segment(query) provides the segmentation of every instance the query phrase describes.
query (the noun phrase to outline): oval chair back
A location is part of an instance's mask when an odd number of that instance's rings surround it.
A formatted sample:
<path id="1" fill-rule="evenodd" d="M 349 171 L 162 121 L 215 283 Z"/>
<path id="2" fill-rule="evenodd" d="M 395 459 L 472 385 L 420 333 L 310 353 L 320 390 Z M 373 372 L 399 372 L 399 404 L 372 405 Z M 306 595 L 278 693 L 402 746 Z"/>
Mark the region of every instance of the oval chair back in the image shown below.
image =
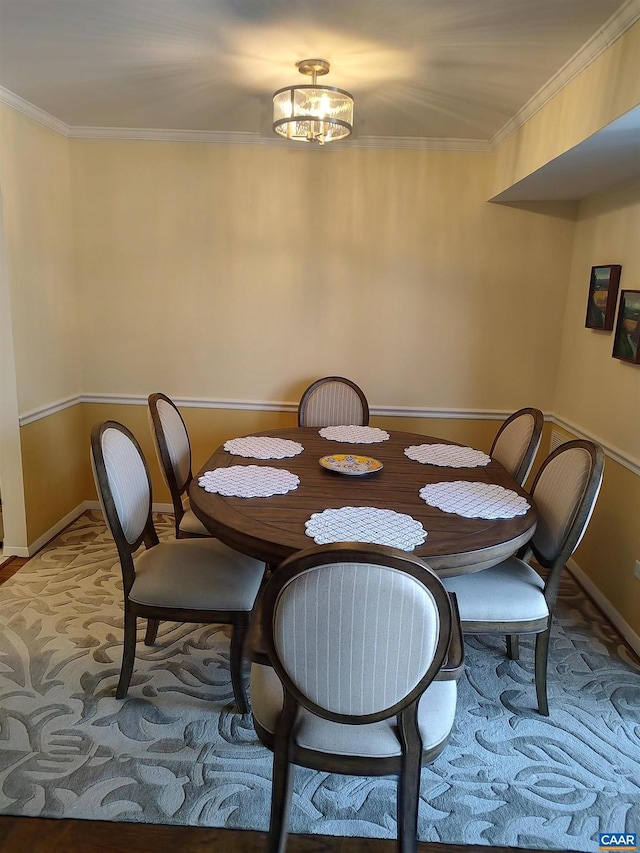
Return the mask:
<path id="1" fill-rule="evenodd" d="M 496 435 L 489 454 L 506 468 L 519 485 L 523 485 L 531 470 L 540 444 L 544 419 L 541 411 L 533 408 L 524 408 L 511 415 L 503 424 Z"/>
<path id="2" fill-rule="evenodd" d="M 170 493 L 174 512 L 176 538 L 198 537 L 211 535 L 192 511 L 186 494 L 192 479 L 192 461 L 191 446 L 185 422 L 175 403 L 166 395 L 158 392 L 148 396 L 148 417 L 161 473 Z"/>
<path id="3" fill-rule="evenodd" d="M 592 442 L 584 440 L 576 440 L 562 444 L 548 456 L 538 472 L 532 488 L 532 494 L 538 510 L 538 523 L 530 545 L 536 559 L 542 566 L 551 570 L 547 583 L 547 588 L 552 583 L 553 573 L 561 571 L 582 540 L 594 509 L 603 479 L 604 455 L 602 448 Z"/>
<path id="4" fill-rule="evenodd" d="M 307 427 L 320 427 L 346 425 L 367 426 L 369 422 L 369 407 L 363 391 L 352 381 L 343 377 L 331 376 L 317 380 L 306 389 L 301 398 L 298 410 L 298 426 Z"/>
<path id="5" fill-rule="evenodd" d="M 152 503 L 151 481 L 143 453 L 135 437 L 127 427 L 115 421 L 108 421 L 94 426 L 91 438 L 91 460 L 97 492 L 106 522 L 120 550 L 123 545 L 128 554 L 137 549 L 145 537 L 153 528 L 151 513 Z"/>

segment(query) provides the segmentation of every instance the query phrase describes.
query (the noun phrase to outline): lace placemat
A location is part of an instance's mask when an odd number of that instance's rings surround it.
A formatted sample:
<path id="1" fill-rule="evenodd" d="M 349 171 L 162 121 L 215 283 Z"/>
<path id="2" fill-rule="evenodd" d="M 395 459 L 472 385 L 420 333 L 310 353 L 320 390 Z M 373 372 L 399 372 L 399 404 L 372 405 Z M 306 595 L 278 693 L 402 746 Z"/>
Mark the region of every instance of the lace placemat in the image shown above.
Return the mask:
<path id="1" fill-rule="evenodd" d="M 325 427 L 319 430 L 319 434 L 325 439 L 343 442 L 356 443 L 376 443 L 388 440 L 390 438 L 389 433 L 384 430 L 365 426 L 347 425 Z"/>
<path id="2" fill-rule="evenodd" d="M 386 545 L 409 551 L 425 541 L 427 534 L 421 523 L 409 515 L 385 509 L 346 506 L 338 509 L 329 509 L 313 514 L 305 524 L 307 534 L 318 544 L 327 544 L 333 542 L 350 541 Z"/>
<path id="3" fill-rule="evenodd" d="M 229 440 L 224 445 L 224 449 L 234 455 L 251 458 L 262 459 L 279 459 L 297 456 L 305 450 L 300 443 L 275 437 L 259 436 L 248 436 Z"/>
<path id="4" fill-rule="evenodd" d="M 509 518 L 526 514 L 530 506 L 526 499 L 515 492 L 504 488 L 496 484 L 491 484 L 463 481 L 455 481 L 426 485 L 419 492 L 421 498 L 428 504 L 444 511 L 470 518 L 483 518 L 488 519 Z"/>
<path id="5" fill-rule="evenodd" d="M 248 498 L 255 497 L 266 497 L 278 494 L 284 494 L 298 487 L 300 480 L 298 476 L 286 470 L 265 466 L 250 465 L 244 466 L 239 465 L 220 468 L 207 472 L 198 479 L 198 484 L 208 492 L 222 495 Z"/>
<path id="6" fill-rule="evenodd" d="M 477 467 L 487 465 L 491 460 L 490 456 L 478 450 L 464 446 L 440 444 L 422 444 L 408 447 L 404 450 L 404 454 L 410 459 L 423 463 L 446 467 Z"/>

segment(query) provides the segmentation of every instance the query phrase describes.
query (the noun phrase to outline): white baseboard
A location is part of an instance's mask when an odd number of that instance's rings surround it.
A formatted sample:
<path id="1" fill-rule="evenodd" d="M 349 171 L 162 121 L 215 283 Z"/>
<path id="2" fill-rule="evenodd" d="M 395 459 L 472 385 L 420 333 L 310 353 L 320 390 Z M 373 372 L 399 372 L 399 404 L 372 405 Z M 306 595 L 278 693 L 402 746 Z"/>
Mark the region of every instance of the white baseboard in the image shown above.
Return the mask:
<path id="1" fill-rule="evenodd" d="M 577 582 L 593 600 L 596 604 L 605 614 L 636 654 L 640 655 L 640 637 L 628 624 L 599 589 L 573 559 L 569 559 L 566 566 Z"/>
<path id="2" fill-rule="evenodd" d="M 98 501 L 84 501 L 66 515 L 36 540 L 26 547 L 20 546 L 11 546 L 5 542 L 0 558 L 0 564 L 10 557 L 29 558 L 60 533 L 63 529 L 86 511 L 91 510 L 102 511 Z M 153 503 L 152 512 L 173 513 L 173 505 L 167 503 Z"/>
<path id="3" fill-rule="evenodd" d="M 89 508 L 89 502 L 84 501 L 60 520 L 51 528 L 34 542 L 29 544 L 27 548 L 14 549 L 12 553 L 16 556 L 30 557 L 51 540 L 60 532 Z M 15 553 L 19 550 L 26 553 Z"/>

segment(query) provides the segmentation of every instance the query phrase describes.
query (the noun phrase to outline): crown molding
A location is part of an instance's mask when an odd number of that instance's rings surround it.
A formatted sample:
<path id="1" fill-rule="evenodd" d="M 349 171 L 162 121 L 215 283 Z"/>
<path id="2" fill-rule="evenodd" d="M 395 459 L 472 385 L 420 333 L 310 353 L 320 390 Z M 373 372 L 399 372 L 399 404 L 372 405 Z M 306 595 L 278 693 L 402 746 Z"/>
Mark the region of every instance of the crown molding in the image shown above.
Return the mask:
<path id="1" fill-rule="evenodd" d="M 491 146 L 489 140 L 473 139 L 448 139 L 409 137 L 381 137 L 371 136 L 355 137 L 343 142 L 338 146 L 305 146 L 295 142 L 288 142 L 276 136 L 270 137 L 263 137 L 256 133 L 237 132 L 233 133 L 213 131 L 198 131 L 162 129 L 90 127 L 73 126 L 69 128 L 68 136 L 73 139 L 184 142 L 207 143 L 212 144 L 255 145 L 300 151 L 320 151 L 324 153 L 350 148 L 396 149 L 417 150 L 452 150 L 482 152 L 491 152 Z"/>
<path id="2" fill-rule="evenodd" d="M 561 90 L 609 48 L 636 23 L 640 20 L 640 0 L 627 0 L 611 17 L 547 82 L 490 140 L 491 149 L 496 149 L 518 130 L 549 102 Z"/>
<path id="3" fill-rule="evenodd" d="M 410 150 L 437 150 L 489 152 L 493 149 L 489 140 L 475 139 L 448 139 L 413 137 L 385 137 L 369 136 L 355 137 L 335 147 L 331 146 L 319 147 L 301 146 L 296 142 L 289 143 L 277 137 L 264 137 L 254 132 L 230 132 L 171 129 L 78 126 L 70 126 L 25 100 L 9 90 L 0 86 L 0 103 L 4 103 L 41 124 L 68 138 L 83 140 L 105 140 L 183 142 L 236 145 L 255 145 L 302 151 L 337 151 L 348 147 L 355 148 Z"/>
<path id="4" fill-rule="evenodd" d="M 0 101 L 39 123 L 66 137 L 70 136 L 70 129 L 68 125 L 41 109 L 32 104 L 4 87 L 0 86 Z"/>
<path id="5" fill-rule="evenodd" d="M 169 129 L 138 128 L 95 127 L 71 126 L 69 130 L 68 136 L 73 139 L 104 140 L 126 140 L 176 142 L 192 142 L 243 145 L 267 145 L 272 144 L 270 139 L 264 138 L 257 133 L 245 132 L 228 132 Z"/>
<path id="6" fill-rule="evenodd" d="M 392 137 L 372 136 L 362 136 L 343 142 L 340 147 L 417 150 L 448 150 L 482 152 L 492 152 L 490 140 L 457 138 Z"/>

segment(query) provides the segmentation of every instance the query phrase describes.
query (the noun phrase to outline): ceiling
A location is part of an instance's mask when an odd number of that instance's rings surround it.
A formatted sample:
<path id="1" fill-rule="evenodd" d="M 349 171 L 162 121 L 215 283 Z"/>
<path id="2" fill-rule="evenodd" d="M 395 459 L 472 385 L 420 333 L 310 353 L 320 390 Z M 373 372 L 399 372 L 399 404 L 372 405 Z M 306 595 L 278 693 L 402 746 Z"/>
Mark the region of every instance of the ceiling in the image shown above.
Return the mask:
<path id="1" fill-rule="evenodd" d="M 361 136 L 488 140 L 623 6 L 622 0 L 21 0 L 19 0 L 0 0 L 0 85 L 72 127 L 149 128 L 271 134 L 271 95 L 277 88 L 304 81 L 294 64 L 303 58 L 318 57 L 331 62 L 331 73 L 321 82 L 351 91 L 356 101 L 356 133 Z"/>
<path id="2" fill-rule="evenodd" d="M 55 118 L 74 136 L 90 135 L 90 128 L 199 133 L 232 141 L 283 142 L 271 131 L 272 92 L 281 87 L 309 80 L 301 77 L 294 64 L 303 58 L 323 58 L 331 63 L 331 73 L 321 83 L 349 90 L 355 98 L 355 126 L 351 143 L 408 147 L 439 143 L 489 149 L 515 118 L 557 79 L 566 81 L 577 53 L 595 56 L 606 47 L 612 19 L 640 15 L 640 0 L 15 0 L 0 0 L 0 96 L 9 94 Z M 636 116 L 633 133 L 640 129 L 640 116 Z"/>

